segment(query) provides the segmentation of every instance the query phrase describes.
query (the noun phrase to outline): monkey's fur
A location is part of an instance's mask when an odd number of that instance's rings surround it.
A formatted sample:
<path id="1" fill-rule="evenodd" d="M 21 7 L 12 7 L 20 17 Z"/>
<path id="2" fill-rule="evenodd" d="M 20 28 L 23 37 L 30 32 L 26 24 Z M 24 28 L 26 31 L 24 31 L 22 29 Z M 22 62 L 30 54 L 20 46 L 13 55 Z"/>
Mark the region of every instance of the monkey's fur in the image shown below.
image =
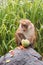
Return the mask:
<path id="1" fill-rule="evenodd" d="M 28 39 L 30 41 L 31 45 L 35 43 L 36 40 L 35 29 L 34 25 L 32 24 L 30 20 L 26 19 L 22 19 L 21 21 L 20 19 L 20 24 L 16 32 L 15 36 L 16 42 L 18 46 L 21 45 L 21 40 L 24 39 Z"/>

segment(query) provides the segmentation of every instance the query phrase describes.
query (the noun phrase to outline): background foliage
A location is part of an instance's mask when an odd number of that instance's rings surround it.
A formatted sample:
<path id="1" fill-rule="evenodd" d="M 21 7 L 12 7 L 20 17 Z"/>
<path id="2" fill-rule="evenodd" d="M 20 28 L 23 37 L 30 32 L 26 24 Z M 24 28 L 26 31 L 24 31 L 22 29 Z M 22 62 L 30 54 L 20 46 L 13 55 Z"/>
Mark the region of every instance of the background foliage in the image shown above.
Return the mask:
<path id="1" fill-rule="evenodd" d="M 32 1 L 24 0 L 7 0 L 7 1 L 6 5 L 2 5 L 4 4 L 0 5 L 0 55 L 2 55 L 6 53 L 10 50 L 15 48 L 16 47 L 15 38 L 15 33 L 19 25 L 19 20 L 23 18 L 26 19 L 26 18 L 31 20 L 33 24 L 34 24 L 37 31 L 37 40 L 35 46 L 34 46 L 37 51 L 41 54 L 43 55 L 43 4 L 42 0 L 36 0 Z"/>

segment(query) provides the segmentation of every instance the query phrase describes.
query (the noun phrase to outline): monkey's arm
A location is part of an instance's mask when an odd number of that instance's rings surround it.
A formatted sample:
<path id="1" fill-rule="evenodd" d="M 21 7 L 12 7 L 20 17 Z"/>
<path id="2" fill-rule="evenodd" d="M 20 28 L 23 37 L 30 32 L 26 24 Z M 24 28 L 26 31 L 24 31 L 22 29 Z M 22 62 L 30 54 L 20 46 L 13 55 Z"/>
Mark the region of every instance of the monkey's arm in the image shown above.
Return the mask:
<path id="1" fill-rule="evenodd" d="M 18 46 L 20 45 L 21 39 L 22 38 L 20 38 L 18 33 L 15 34 L 15 39 Z"/>
<path id="2" fill-rule="evenodd" d="M 21 45 L 21 41 L 22 39 L 26 39 L 24 35 L 20 32 L 18 33 L 16 33 L 15 40 L 16 38 L 16 42 L 18 46 Z"/>

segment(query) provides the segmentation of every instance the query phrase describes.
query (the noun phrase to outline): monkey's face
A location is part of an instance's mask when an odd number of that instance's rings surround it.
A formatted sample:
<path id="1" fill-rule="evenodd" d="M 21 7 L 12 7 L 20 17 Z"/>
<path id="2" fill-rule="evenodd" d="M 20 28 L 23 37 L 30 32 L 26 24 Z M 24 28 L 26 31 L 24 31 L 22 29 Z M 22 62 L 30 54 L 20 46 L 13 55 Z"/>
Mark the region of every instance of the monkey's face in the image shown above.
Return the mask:
<path id="1" fill-rule="evenodd" d="M 30 21 L 27 19 L 22 19 L 24 20 L 20 20 L 21 27 L 23 31 L 27 31 L 28 29 L 29 24 L 30 26 Z"/>
<path id="2" fill-rule="evenodd" d="M 23 31 L 27 31 L 28 27 L 29 26 L 25 24 L 21 24 L 22 29 Z"/>

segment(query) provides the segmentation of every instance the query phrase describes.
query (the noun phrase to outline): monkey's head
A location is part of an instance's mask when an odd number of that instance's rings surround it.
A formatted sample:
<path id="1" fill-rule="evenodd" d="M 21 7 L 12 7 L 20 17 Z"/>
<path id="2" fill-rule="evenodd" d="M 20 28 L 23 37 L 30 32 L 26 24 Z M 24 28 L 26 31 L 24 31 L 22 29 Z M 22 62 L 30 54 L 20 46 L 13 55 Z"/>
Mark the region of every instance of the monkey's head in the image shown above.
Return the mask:
<path id="1" fill-rule="evenodd" d="M 31 21 L 27 19 L 24 19 L 20 20 L 21 27 L 23 31 L 27 31 L 28 29 L 29 24 L 30 26 Z"/>

